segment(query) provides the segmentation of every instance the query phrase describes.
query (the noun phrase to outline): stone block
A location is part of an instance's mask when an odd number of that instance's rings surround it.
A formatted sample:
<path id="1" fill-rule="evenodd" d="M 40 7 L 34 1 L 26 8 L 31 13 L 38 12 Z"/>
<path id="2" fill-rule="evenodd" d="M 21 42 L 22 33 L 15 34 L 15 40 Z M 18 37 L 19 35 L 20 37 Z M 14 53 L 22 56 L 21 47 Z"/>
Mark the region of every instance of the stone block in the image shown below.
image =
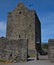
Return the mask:
<path id="1" fill-rule="evenodd" d="M 48 57 L 51 62 L 54 62 L 54 40 L 50 39 L 52 40 L 49 40 L 48 45 Z"/>
<path id="2" fill-rule="evenodd" d="M 15 61 L 16 62 L 23 61 L 27 61 L 27 49 L 28 51 L 27 47 L 28 49 L 28 44 L 27 39 L 20 39 L 16 40 L 9 40 L 7 46 L 6 50 L 7 48 L 6 59 L 13 62 Z"/>

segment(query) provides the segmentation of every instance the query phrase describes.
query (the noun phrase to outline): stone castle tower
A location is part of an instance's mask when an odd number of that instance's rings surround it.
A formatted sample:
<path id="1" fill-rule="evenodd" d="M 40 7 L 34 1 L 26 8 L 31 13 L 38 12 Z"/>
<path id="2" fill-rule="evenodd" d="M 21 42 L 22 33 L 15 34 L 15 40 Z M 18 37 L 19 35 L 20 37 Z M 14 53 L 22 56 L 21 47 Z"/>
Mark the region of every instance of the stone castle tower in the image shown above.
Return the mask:
<path id="1" fill-rule="evenodd" d="M 7 39 L 12 40 L 16 40 L 20 38 L 21 38 L 25 39 L 24 38 L 28 39 L 28 49 L 30 50 L 34 50 L 35 52 L 35 46 L 36 42 L 42 43 L 41 42 L 41 24 L 37 16 L 37 15 L 34 10 L 30 10 L 26 7 L 25 6 L 24 4 L 20 3 L 19 3 L 13 11 L 8 13 L 7 27 L 7 30 L 6 35 Z"/>

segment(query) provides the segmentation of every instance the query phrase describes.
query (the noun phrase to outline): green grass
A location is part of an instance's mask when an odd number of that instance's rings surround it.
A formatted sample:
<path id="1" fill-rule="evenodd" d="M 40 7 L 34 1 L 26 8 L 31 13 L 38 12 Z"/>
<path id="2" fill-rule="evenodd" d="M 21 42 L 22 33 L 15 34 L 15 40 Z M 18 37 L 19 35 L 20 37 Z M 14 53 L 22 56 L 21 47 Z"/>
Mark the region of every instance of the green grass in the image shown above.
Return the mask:
<path id="1" fill-rule="evenodd" d="M 5 63 L 3 64 L 10 63 L 14 63 L 6 60 L 0 59 L 0 63 Z"/>
<path id="2" fill-rule="evenodd" d="M 5 60 L 1 60 L 0 58 L 0 62 L 5 62 Z"/>
<path id="3" fill-rule="evenodd" d="M 31 54 L 28 56 L 32 57 L 35 57 L 35 54 Z"/>

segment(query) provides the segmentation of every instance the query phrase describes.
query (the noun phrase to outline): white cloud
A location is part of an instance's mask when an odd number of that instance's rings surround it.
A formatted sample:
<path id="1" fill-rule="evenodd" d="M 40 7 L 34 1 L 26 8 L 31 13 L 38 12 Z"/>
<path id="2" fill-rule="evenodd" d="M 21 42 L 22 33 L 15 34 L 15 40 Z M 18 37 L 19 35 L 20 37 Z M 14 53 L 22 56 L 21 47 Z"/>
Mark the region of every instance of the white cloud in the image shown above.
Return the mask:
<path id="1" fill-rule="evenodd" d="M 3 36 L 7 35 L 6 34 L 6 22 L 0 21 L 0 37 Z"/>

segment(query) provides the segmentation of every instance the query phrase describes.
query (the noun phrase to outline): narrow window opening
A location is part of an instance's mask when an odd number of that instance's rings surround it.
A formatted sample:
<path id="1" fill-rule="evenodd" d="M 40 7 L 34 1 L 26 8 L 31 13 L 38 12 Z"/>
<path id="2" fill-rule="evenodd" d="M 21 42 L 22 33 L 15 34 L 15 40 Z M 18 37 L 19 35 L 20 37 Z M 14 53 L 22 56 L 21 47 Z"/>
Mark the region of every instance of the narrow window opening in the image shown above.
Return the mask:
<path id="1" fill-rule="evenodd" d="M 21 11 L 18 13 L 21 14 Z"/>
<path id="2" fill-rule="evenodd" d="M 20 34 L 19 37 L 20 38 L 21 38 Z"/>
<path id="3" fill-rule="evenodd" d="M 10 57 L 12 57 L 12 54 L 10 54 Z"/>

